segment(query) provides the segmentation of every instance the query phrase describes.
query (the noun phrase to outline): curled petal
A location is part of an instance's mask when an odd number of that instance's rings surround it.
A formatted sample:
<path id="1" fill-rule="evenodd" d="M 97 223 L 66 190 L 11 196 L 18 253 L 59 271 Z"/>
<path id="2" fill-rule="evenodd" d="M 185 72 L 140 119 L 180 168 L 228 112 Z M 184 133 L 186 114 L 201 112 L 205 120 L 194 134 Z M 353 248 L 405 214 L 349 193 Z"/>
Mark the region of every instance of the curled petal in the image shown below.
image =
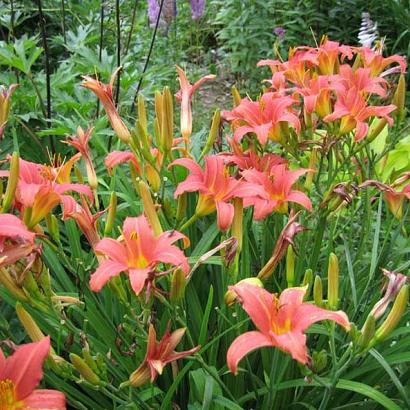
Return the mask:
<path id="1" fill-rule="evenodd" d="M 306 343 L 306 336 L 302 332 L 293 331 L 278 335 L 271 332 L 271 335 L 274 340 L 275 345 L 282 350 L 291 354 L 292 358 L 298 361 L 303 364 L 308 363 L 308 357 Z"/>
<path id="2" fill-rule="evenodd" d="M 150 271 L 149 267 L 145 269 L 129 269 L 129 274 L 131 286 L 135 293 L 138 295 L 140 294 L 144 287 Z"/>
<path id="3" fill-rule="evenodd" d="M 90 286 L 91 290 L 95 292 L 99 292 L 102 288 L 112 277 L 117 276 L 122 272 L 127 270 L 129 268 L 124 264 L 109 260 L 104 260 L 106 261 L 101 262 L 99 266 L 95 272 L 91 275 L 90 280 Z"/>
<path id="4" fill-rule="evenodd" d="M 227 354 L 227 365 L 229 369 L 233 374 L 237 374 L 237 367 L 240 360 L 246 355 L 252 351 L 259 348 L 263 347 L 272 346 L 272 342 L 267 336 L 260 332 L 256 331 L 251 331 L 243 334 L 237 337 L 233 342 L 229 348 Z"/>

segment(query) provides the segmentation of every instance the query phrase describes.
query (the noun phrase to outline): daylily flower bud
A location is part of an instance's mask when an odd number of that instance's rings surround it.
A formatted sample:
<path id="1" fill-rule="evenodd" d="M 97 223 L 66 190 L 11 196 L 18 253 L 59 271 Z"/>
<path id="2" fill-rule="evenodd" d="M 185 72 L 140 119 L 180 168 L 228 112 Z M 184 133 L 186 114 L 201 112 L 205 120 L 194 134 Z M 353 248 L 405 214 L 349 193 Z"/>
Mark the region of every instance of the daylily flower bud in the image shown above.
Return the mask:
<path id="1" fill-rule="evenodd" d="M 313 297 L 315 305 L 317 305 L 319 307 L 323 305 L 323 289 L 321 277 L 318 275 L 315 276 L 315 277 L 313 289 Z"/>
<path id="2" fill-rule="evenodd" d="M 7 122 L 9 116 L 10 108 L 11 97 L 13 93 L 18 86 L 18 84 L 12 84 L 7 90 L 4 86 L 0 86 L 0 140 L 2 139 Z"/>
<path id="3" fill-rule="evenodd" d="M 309 193 L 312 187 L 313 177 L 315 172 L 315 168 L 317 161 L 317 154 L 318 150 L 317 148 L 313 148 L 311 152 L 310 158 L 309 161 L 309 170 L 306 175 L 306 178 L 304 186 Z"/>
<path id="4" fill-rule="evenodd" d="M 361 333 L 357 343 L 360 349 L 366 349 L 369 345 L 370 342 L 375 334 L 376 320 L 374 316 L 370 314 L 367 318 L 366 321 L 361 330 Z"/>
<path id="5" fill-rule="evenodd" d="M 286 264 L 286 278 L 288 286 L 288 287 L 292 287 L 294 286 L 295 274 L 294 276 L 295 266 L 295 255 L 292 246 L 287 247 Z"/>
<path id="6" fill-rule="evenodd" d="M 37 283 L 33 276 L 33 274 L 29 271 L 25 273 L 25 275 L 23 285 L 24 288 L 30 296 L 38 300 L 42 299 L 43 298 Z"/>
<path id="7" fill-rule="evenodd" d="M 307 269 L 305 272 L 304 277 L 302 282 L 301 287 L 305 287 L 308 286 L 308 288 L 305 295 L 306 300 L 309 298 L 310 292 L 312 288 L 313 282 L 313 273 L 312 269 Z"/>
<path id="8" fill-rule="evenodd" d="M 154 203 L 153 203 L 150 191 L 148 185 L 144 181 L 140 181 L 138 185 L 139 185 L 139 192 L 143 205 L 144 213 L 146 214 L 148 221 L 156 236 L 158 236 L 163 232 L 160 221 L 157 214 Z"/>
<path id="9" fill-rule="evenodd" d="M 58 221 L 55 215 L 51 214 L 48 214 L 45 219 L 46 221 L 48 232 L 53 239 L 57 242 L 60 242 L 60 234 L 58 225 Z"/>
<path id="10" fill-rule="evenodd" d="M 394 329 L 397 325 L 402 317 L 407 306 L 408 301 L 409 297 L 409 286 L 405 284 L 401 289 L 396 298 L 392 308 L 389 314 L 386 319 L 382 324 L 376 331 L 375 338 L 376 341 L 381 341 L 385 339 Z"/>
<path id="11" fill-rule="evenodd" d="M 147 119 L 145 103 L 143 96 L 139 93 L 137 102 L 138 114 L 138 121 L 140 124 L 142 129 L 147 133 Z"/>
<path id="12" fill-rule="evenodd" d="M 107 217 L 104 232 L 104 236 L 109 236 L 111 233 L 114 225 L 117 207 L 117 196 L 115 192 L 112 192 L 110 198 Z"/>
<path id="13" fill-rule="evenodd" d="M 233 305 L 236 301 L 237 299 L 237 295 L 233 288 L 230 288 L 225 294 L 224 298 L 225 302 L 225 304 L 229 307 Z M 238 282 L 235 286 L 239 286 L 245 284 L 257 286 L 263 288 L 263 284 L 261 280 L 255 277 L 250 277 L 252 278 L 247 278 L 242 280 Z"/>
<path id="14" fill-rule="evenodd" d="M 151 161 L 152 157 L 150 153 L 150 145 L 148 135 L 146 130 L 144 129 L 139 120 L 136 123 L 136 133 L 133 133 L 132 137 L 132 141 L 133 147 L 136 147 L 137 149 L 141 149 L 143 156 L 147 159 Z"/>
<path id="15" fill-rule="evenodd" d="M 186 275 L 182 269 L 178 268 L 174 270 L 174 271 L 171 282 L 170 297 L 171 302 L 174 303 L 178 302 L 180 300 L 184 297 L 186 285 Z"/>
<path id="16" fill-rule="evenodd" d="M 232 226 L 232 236 L 236 238 L 237 242 L 237 250 L 239 253 L 242 247 L 243 227 L 243 200 L 244 199 L 236 197 L 238 198 L 234 198 L 234 214 Z"/>
<path id="17" fill-rule="evenodd" d="M 18 301 L 15 306 L 16 313 L 19 320 L 22 325 L 32 341 L 34 342 L 38 342 L 44 339 L 45 335 L 44 335 L 31 315 L 24 308 Z M 49 352 L 52 353 L 52 348 Z"/>
<path id="18" fill-rule="evenodd" d="M 319 373 L 320 372 L 324 369 L 326 368 L 328 360 L 327 359 L 327 353 L 324 349 L 318 352 L 316 351 L 313 352 L 312 357 L 312 366 L 315 373 Z"/>
<path id="19" fill-rule="evenodd" d="M 0 284 L 2 284 L 10 294 L 18 300 L 21 301 L 28 301 L 28 299 L 26 295 L 23 290 L 19 287 L 17 285 L 6 268 L 0 268 Z M 1 263 L 1 258 L 0 261 Z"/>
<path id="20" fill-rule="evenodd" d="M 178 195 L 177 207 L 176 216 L 176 221 L 178 222 L 182 221 L 186 214 L 187 200 L 187 195 L 186 193 L 182 193 L 179 197 Z"/>
<path id="21" fill-rule="evenodd" d="M 126 384 L 130 385 L 134 387 L 139 387 L 145 384 L 149 381 L 151 377 L 150 372 L 148 365 L 145 365 L 140 367 L 130 375 L 129 381 L 127 382 L 122 383 L 120 387 L 126 385 Z"/>
<path id="22" fill-rule="evenodd" d="M 217 110 L 214 114 L 212 121 L 211 128 L 205 145 L 202 151 L 199 159 L 198 162 L 210 151 L 218 136 L 221 119 L 221 115 L 219 110 Z"/>
<path id="23" fill-rule="evenodd" d="M 405 112 L 405 104 L 406 86 L 405 77 L 403 73 L 402 73 L 399 78 L 399 79 L 396 91 L 393 97 L 392 103 L 397 107 L 396 110 L 397 119 L 399 122 L 404 118 Z"/>
<path id="24" fill-rule="evenodd" d="M 239 92 L 236 86 L 232 86 L 231 89 L 231 91 L 233 98 L 234 107 L 237 107 L 241 102 L 241 97 Z"/>
<path id="25" fill-rule="evenodd" d="M 12 203 L 14 198 L 19 176 L 19 156 L 17 152 L 13 152 L 10 162 L 10 171 L 6 191 L 3 199 L 2 206 L 2 213 L 6 213 L 9 209 Z"/>
<path id="26" fill-rule="evenodd" d="M 162 110 L 162 118 L 161 141 L 160 149 L 163 153 L 168 154 L 171 150 L 173 139 L 173 130 L 174 126 L 173 119 L 173 98 L 171 93 L 169 87 L 165 87 L 163 92 L 163 96 L 162 103 L 163 103 Z"/>
<path id="27" fill-rule="evenodd" d="M 371 142 L 381 133 L 386 126 L 387 122 L 386 118 L 375 118 L 372 123 L 370 127 L 369 132 L 367 138 L 368 141 Z"/>
<path id="28" fill-rule="evenodd" d="M 161 180 L 160 175 L 156 169 L 149 163 L 147 163 L 144 168 L 146 177 L 148 182 L 150 186 L 154 192 L 158 192 L 160 190 L 161 184 Z"/>
<path id="29" fill-rule="evenodd" d="M 163 126 L 162 122 L 163 118 L 163 96 L 161 92 L 156 90 L 155 95 L 155 101 L 154 99 L 155 106 L 155 110 L 156 118 L 158 126 L 157 145 L 160 146 L 161 131 Z"/>
<path id="30" fill-rule="evenodd" d="M 84 359 L 77 355 L 73 353 L 70 353 L 70 360 L 73 365 L 75 368 L 85 380 L 94 385 L 98 385 L 100 383 L 100 379 L 99 378 L 88 365 L 84 360 Z"/>
<path id="31" fill-rule="evenodd" d="M 328 275 L 328 292 L 327 296 L 328 300 L 327 302 L 330 309 L 336 309 L 338 305 L 339 281 L 339 267 L 338 260 L 337 256 L 333 253 L 329 254 Z"/>

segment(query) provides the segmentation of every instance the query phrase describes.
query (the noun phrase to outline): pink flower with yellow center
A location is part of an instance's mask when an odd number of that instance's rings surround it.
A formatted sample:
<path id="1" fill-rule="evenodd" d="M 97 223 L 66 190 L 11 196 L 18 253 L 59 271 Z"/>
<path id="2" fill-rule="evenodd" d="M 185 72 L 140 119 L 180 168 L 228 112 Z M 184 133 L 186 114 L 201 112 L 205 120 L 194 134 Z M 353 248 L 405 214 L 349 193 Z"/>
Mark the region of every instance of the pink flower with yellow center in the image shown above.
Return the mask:
<path id="1" fill-rule="evenodd" d="M 105 84 L 94 78 L 87 76 L 83 76 L 84 82 L 83 80 L 82 86 L 91 90 L 98 98 L 102 104 L 105 110 L 112 127 L 120 140 L 128 144 L 131 138 L 131 134 L 127 127 L 121 118 L 114 103 L 113 96 L 113 87 L 116 76 L 121 69 L 121 66 L 114 71 L 111 77 L 109 84 Z"/>
<path id="2" fill-rule="evenodd" d="M 290 125 L 294 127 L 296 131 L 300 131 L 300 123 L 298 117 L 290 110 L 295 101 L 293 98 L 288 96 L 278 97 L 274 93 L 268 92 L 263 95 L 259 101 L 252 101 L 247 98 L 242 99 L 241 103 L 231 111 L 223 113 L 223 117 L 232 123 L 234 130 L 234 138 L 237 143 L 248 133 L 255 133 L 258 140 L 262 145 L 266 144 L 268 140 L 281 141 L 281 123 Z"/>
<path id="3" fill-rule="evenodd" d="M 301 175 L 306 173 L 309 169 L 299 169 L 295 171 L 290 171 L 286 164 L 281 164 L 272 167 L 264 173 L 254 169 L 248 169 L 241 172 L 245 180 L 253 184 L 260 186 L 262 193 L 244 198 L 244 206 L 254 206 L 254 218 L 257 220 L 263 219 L 274 211 L 282 212 L 286 210 L 286 206 L 287 202 L 293 202 L 302 206 L 310 211 L 312 208 L 311 200 L 302 192 L 291 188 Z"/>
<path id="4" fill-rule="evenodd" d="M 285 289 L 278 298 L 261 287 L 244 283 L 244 284 L 228 287 L 238 296 L 243 308 L 248 314 L 258 330 L 246 332 L 235 339 L 229 348 L 227 354 L 227 364 L 230 371 L 236 375 L 239 361 L 250 352 L 261 347 L 275 347 L 291 354 L 292 358 L 303 364 L 307 364 L 309 360 L 306 344 L 305 330 L 314 323 L 324 320 L 334 321 L 349 331 L 350 326 L 347 316 L 343 311 L 329 311 L 308 303 L 302 303 L 307 287 L 299 287 Z"/>
<path id="5" fill-rule="evenodd" d="M 205 171 L 193 160 L 185 158 L 175 160 L 171 165 L 181 165 L 190 170 L 190 175 L 182 182 L 178 185 L 174 194 L 175 198 L 185 192 L 195 192 L 199 191 L 199 197 L 196 209 L 196 215 L 201 216 L 208 215 L 216 210 L 217 214 L 217 223 L 220 230 L 224 231 L 228 229 L 232 223 L 234 212 L 234 206 L 229 202 L 232 198 L 249 196 L 257 194 L 260 189 L 258 186 L 237 180 L 229 175 L 223 158 L 219 156 L 209 156 L 205 158 Z"/>
<path id="6" fill-rule="evenodd" d="M 384 69 L 394 63 L 396 63 L 400 66 L 387 70 L 391 73 L 394 72 L 398 72 L 405 73 L 407 66 L 405 58 L 403 56 L 395 55 L 384 58 L 380 51 L 374 51 L 369 48 L 365 47 L 360 47 L 362 48 L 357 48 L 357 50 L 361 56 L 363 63 L 364 67 L 371 69 L 371 76 L 377 76 L 385 73 L 382 73 Z"/>
<path id="7" fill-rule="evenodd" d="M 152 323 L 149 328 L 147 348 L 146 354 L 143 363 L 130 376 L 129 381 L 132 386 L 137 387 L 144 384 L 149 381 L 154 382 L 158 374 L 162 374 L 164 368 L 167 364 L 192 354 L 199 350 L 200 346 L 198 346 L 187 351 L 178 352 L 174 351 L 176 347 L 180 342 L 185 332 L 186 328 L 181 328 L 171 333 L 168 327 L 164 335 L 158 343 L 156 337 L 156 332 Z"/>
<path id="8" fill-rule="evenodd" d="M 339 132 L 342 135 L 355 130 L 355 141 L 358 142 L 365 138 L 369 129 L 369 125 L 366 121 L 370 118 L 375 117 L 384 118 L 390 126 L 393 124 L 393 119 L 388 115 L 397 108 L 392 104 L 385 106 L 368 106 L 366 101 L 360 94 L 356 88 L 352 88 L 342 92 L 337 93 L 337 99 L 333 113 L 328 115 L 324 119 L 325 122 L 332 122 L 341 118 Z"/>
<path id="9" fill-rule="evenodd" d="M 54 390 L 35 390 L 43 376 L 42 366 L 50 351 L 50 338 L 47 337 L 39 342 L 26 344 L 21 346 L 10 356 L 6 358 L 0 349 L 0 410 L 32 410 L 36 409 L 51 410 L 66 410 L 66 403 L 64 394 Z"/>
<path id="10" fill-rule="evenodd" d="M 132 289 L 137 295 L 140 294 L 147 282 L 152 282 L 155 277 L 155 271 L 160 263 L 171 265 L 175 267 L 180 267 L 186 274 L 190 271 L 188 261 L 183 252 L 176 246 L 172 244 L 180 239 L 187 240 L 184 235 L 176 231 L 167 231 L 156 237 L 145 216 L 143 215 L 135 218 L 129 217 L 125 219 L 121 237 L 116 240 L 109 238 L 104 238 L 94 246 L 94 251 L 98 254 L 105 255 L 107 259 L 101 260 L 98 269 L 91 275 L 90 282 L 90 288 L 95 292 L 99 292 L 104 285 L 112 278 L 123 272 L 128 273 Z"/>

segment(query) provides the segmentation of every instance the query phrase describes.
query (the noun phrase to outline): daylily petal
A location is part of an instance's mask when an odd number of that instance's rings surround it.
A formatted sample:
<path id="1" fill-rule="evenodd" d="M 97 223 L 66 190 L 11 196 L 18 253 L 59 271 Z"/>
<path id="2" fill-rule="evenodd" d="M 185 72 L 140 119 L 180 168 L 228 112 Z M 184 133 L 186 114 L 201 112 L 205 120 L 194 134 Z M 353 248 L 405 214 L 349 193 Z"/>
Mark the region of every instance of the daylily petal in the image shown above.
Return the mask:
<path id="1" fill-rule="evenodd" d="M 129 269 L 129 274 L 131 286 L 135 293 L 138 295 L 140 294 L 144 287 L 149 274 L 150 270 L 149 268 L 143 269 L 136 269 L 132 268 L 134 269 Z"/>
<path id="2" fill-rule="evenodd" d="M 112 277 L 117 276 L 122 272 L 128 269 L 127 265 L 114 261 L 108 260 L 104 260 L 106 261 L 102 261 L 96 271 L 91 275 L 90 280 L 90 286 L 91 290 L 95 292 L 99 292 L 102 288 Z"/>
<path id="3" fill-rule="evenodd" d="M 94 249 L 96 253 L 100 253 L 121 264 L 125 265 L 127 264 L 128 256 L 125 248 L 122 244 L 115 240 L 111 238 L 104 238 L 98 242 Z"/>
<path id="4" fill-rule="evenodd" d="M 309 198 L 303 193 L 299 191 L 292 191 L 287 195 L 286 200 L 288 201 L 297 203 L 310 211 L 312 211 L 312 204 Z"/>
<path id="5" fill-rule="evenodd" d="M 66 404 L 65 395 L 61 392 L 54 390 L 50 390 L 42 389 L 40 390 L 34 390 L 28 397 L 24 399 L 24 404 L 26 409 L 51 410 L 66 410 Z"/>
<path id="6" fill-rule="evenodd" d="M 11 380 L 14 383 L 18 400 L 23 400 L 31 394 L 38 385 L 43 376 L 43 363 L 50 351 L 50 337 L 47 336 L 39 342 L 26 344 L 21 346 L 7 359 L 3 373 L 3 378 Z"/>
<path id="7" fill-rule="evenodd" d="M 272 333 L 271 331 L 271 335 L 274 340 L 276 346 L 282 350 L 291 354 L 292 358 L 298 361 L 303 364 L 306 364 L 308 361 L 308 357 L 306 343 L 306 335 L 301 332 L 294 331 L 287 332 L 279 335 Z"/>
<path id="8" fill-rule="evenodd" d="M 217 222 L 218 228 L 222 231 L 226 231 L 231 225 L 233 220 L 234 214 L 234 207 L 232 204 L 221 201 L 216 201 L 217 218 Z"/>
<path id="9" fill-rule="evenodd" d="M 227 355 L 227 364 L 229 369 L 233 374 L 237 374 L 237 367 L 240 360 L 246 355 L 252 351 L 259 348 L 263 347 L 272 346 L 272 341 L 264 334 L 260 332 L 256 331 L 251 331 L 243 334 L 239 336 L 233 341 L 228 350 Z"/>

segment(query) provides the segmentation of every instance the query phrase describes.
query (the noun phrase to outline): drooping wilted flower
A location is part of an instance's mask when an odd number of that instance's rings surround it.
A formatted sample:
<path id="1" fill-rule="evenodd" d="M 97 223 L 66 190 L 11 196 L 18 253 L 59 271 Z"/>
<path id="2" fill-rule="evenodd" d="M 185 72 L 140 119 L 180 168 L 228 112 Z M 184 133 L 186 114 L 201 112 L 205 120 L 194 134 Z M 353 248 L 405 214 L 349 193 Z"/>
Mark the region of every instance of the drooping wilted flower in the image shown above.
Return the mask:
<path id="1" fill-rule="evenodd" d="M 202 16 L 204 12 L 205 6 L 205 0 L 190 0 L 191 9 L 192 19 L 195 20 L 199 20 Z"/>

